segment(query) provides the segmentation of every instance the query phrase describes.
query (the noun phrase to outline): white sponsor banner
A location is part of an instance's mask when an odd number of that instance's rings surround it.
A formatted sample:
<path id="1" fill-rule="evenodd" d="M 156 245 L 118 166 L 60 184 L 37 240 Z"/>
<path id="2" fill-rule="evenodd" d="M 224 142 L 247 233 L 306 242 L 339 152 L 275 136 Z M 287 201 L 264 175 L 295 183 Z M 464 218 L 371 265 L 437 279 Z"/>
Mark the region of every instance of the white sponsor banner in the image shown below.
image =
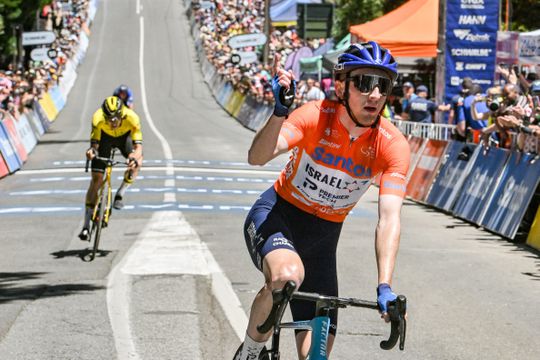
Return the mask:
<path id="1" fill-rule="evenodd" d="M 36 48 L 31 51 L 30 56 L 33 61 L 39 61 L 44 62 L 49 61 L 51 60 L 48 55 L 49 48 Z"/>
<path id="2" fill-rule="evenodd" d="M 250 46 L 256 46 L 265 44 L 267 40 L 266 35 L 261 33 L 253 33 L 255 34 L 250 34 L 238 35 L 233 37 L 229 39 L 228 43 L 231 48 L 238 48 Z"/>
<path id="3" fill-rule="evenodd" d="M 55 32 L 50 31 L 39 31 L 35 32 L 22 32 L 22 45 L 25 46 L 36 45 L 49 44 L 53 42 L 56 38 Z"/>

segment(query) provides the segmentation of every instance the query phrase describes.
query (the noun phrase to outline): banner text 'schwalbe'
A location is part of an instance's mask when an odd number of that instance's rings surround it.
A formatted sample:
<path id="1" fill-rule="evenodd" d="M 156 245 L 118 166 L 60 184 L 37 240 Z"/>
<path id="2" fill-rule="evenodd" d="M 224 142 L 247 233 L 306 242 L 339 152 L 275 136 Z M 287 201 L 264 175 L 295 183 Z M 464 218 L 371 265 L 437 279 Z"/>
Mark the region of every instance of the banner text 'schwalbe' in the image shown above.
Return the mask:
<path id="1" fill-rule="evenodd" d="M 267 351 L 266 347 L 264 347 L 259 356 L 259 360 L 270 360 L 270 357 Z M 243 346 L 243 343 L 242 343 L 237 350 L 233 358 L 233 360 L 238 360 L 239 358 L 240 352 Z"/>
<path id="2" fill-rule="evenodd" d="M 107 200 L 108 187 L 106 183 L 104 183 L 97 206 L 99 206 L 99 213 L 98 217 L 99 221 L 96 224 L 96 230 L 94 238 L 94 242 L 92 252 L 91 258 L 94 259 L 96 254 L 98 250 L 101 232 L 104 219 L 105 210 L 107 203 L 106 198 Z"/>

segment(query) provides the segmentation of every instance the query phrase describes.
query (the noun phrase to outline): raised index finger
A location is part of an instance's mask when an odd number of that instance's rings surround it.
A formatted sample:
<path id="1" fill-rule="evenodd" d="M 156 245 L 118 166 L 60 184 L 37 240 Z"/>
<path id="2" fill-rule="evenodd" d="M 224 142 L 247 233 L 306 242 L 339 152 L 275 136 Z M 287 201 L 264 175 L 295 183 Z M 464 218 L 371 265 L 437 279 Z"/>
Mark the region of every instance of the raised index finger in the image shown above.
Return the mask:
<path id="1" fill-rule="evenodd" d="M 278 74 L 278 71 L 280 63 L 281 55 L 281 54 L 277 52 L 274 54 L 274 58 L 272 70 L 272 75 L 274 76 Z"/>

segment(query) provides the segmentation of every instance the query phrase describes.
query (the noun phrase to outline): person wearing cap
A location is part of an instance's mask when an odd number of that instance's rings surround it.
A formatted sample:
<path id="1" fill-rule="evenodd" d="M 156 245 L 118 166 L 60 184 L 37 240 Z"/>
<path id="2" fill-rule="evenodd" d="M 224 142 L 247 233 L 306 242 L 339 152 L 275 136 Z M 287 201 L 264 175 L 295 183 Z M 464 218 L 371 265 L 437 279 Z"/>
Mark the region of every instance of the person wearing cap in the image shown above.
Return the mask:
<path id="1" fill-rule="evenodd" d="M 373 280 L 373 286 L 376 290 L 381 317 L 388 321 L 387 305 L 397 297 L 392 290 L 392 280 L 400 235 L 400 213 L 406 190 L 406 179 L 410 158 L 410 148 L 404 136 L 382 113 L 397 76 L 397 64 L 390 51 L 371 41 L 366 43 L 350 45 L 339 57 L 334 69 L 335 91 L 338 101 L 324 100 L 310 101 L 290 112 L 296 87 L 293 71 L 284 71 L 279 65 L 280 56 L 276 53 L 272 86 L 275 102 L 273 113 L 255 136 L 248 152 L 248 162 L 252 165 L 263 165 L 280 155 L 291 152 L 290 160 L 277 181 L 259 197 L 248 214 L 244 226 L 246 246 L 254 264 L 264 277 L 264 284 L 254 300 L 243 345 L 238 351 L 235 360 L 257 359 L 272 332 L 261 334 L 256 329 L 268 316 L 272 302 L 272 290 L 281 289 L 289 281 L 294 281 L 300 291 L 336 296 L 338 289 L 336 248 L 343 223 L 347 215 L 367 190 L 375 177 L 381 175 L 378 202 L 378 222 L 375 233 L 375 254 L 377 265 L 377 274 Z M 315 315 L 316 307 L 314 303 L 292 300 L 290 304 L 293 320 L 311 320 Z M 296 334 L 298 357 L 305 360 L 310 346 L 310 338 L 307 331 L 303 330 Z M 337 310 L 331 310 L 329 316 L 331 322 L 326 353 L 331 353 L 337 327 Z"/>
<path id="2" fill-rule="evenodd" d="M 402 109 L 401 118 L 405 120 L 407 120 L 409 115 L 405 111 L 410 102 L 418 96 L 415 93 L 415 88 L 413 83 L 408 81 L 407 81 L 403 83 L 402 88 L 403 92 L 403 96 L 401 100 Z"/>
<path id="3" fill-rule="evenodd" d="M 423 85 L 419 85 L 416 89 L 416 93 L 417 97 L 411 100 L 407 107 L 405 111 L 409 116 L 409 121 L 417 122 L 422 123 L 433 123 L 433 113 L 436 111 L 449 111 L 452 105 L 443 104 L 439 105 L 432 101 L 427 98 L 428 94 L 428 90 L 427 86 Z"/>

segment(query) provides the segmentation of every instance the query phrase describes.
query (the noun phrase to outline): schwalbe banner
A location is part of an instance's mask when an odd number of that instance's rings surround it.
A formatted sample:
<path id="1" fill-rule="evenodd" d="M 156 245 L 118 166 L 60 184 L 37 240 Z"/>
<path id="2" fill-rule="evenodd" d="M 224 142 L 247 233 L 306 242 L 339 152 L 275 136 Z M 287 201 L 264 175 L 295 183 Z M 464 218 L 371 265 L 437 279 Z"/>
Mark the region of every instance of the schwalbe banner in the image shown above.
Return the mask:
<path id="1" fill-rule="evenodd" d="M 471 77 L 474 83 L 479 84 L 485 90 L 493 85 L 495 70 L 497 35 L 499 20 L 499 0 L 447 0 L 446 5 L 446 47 L 445 60 L 446 64 L 445 85 L 446 102 L 450 103 L 453 96 L 457 95 L 461 89 L 460 85 L 464 77 Z"/>

